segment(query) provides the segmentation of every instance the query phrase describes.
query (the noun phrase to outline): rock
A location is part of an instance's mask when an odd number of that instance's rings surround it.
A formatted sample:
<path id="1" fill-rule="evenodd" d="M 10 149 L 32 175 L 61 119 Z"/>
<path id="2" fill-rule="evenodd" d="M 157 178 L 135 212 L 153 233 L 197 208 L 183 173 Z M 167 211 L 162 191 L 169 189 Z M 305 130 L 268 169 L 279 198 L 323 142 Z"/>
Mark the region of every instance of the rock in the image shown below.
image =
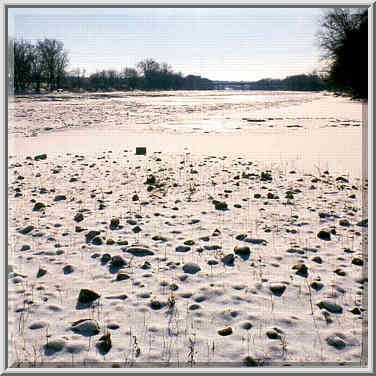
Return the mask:
<path id="1" fill-rule="evenodd" d="M 145 270 L 152 268 L 151 267 L 151 266 L 150 262 L 146 261 L 145 261 L 143 265 L 140 267 Z"/>
<path id="2" fill-rule="evenodd" d="M 194 274 L 200 271 L 201 269 L 197 264 L 193 263 L 188 263 L 183 266 L 183 270 L 185 273 Z"/>
<path id="3" fill-rule="evenodd" d="M 115 241 L 114 240 L 110 238 L 111 239 L 107 239 L 106 242 L 107 245 L 111 245 L 115 244 Z"/>
<path id="4" fill-rule="evenodd" d="M 331 240 L 331 233 L 325 230 L 320 230 L 317 235 L 317 237 L 321 239 L 322 240 L 328 241 Z"/>
<path id="5" fill-rule="evenodd" d="M 323 261 L 320 256 L 316 256 L 312 258 L 312 262 L 313 261 L 317 263 L 322 264 Z"/>
<path id="6" fill-rule="evenodd" d="M 340 276 L 345 276 L 346 274 L 346 273 L 343 269 L 339 268 L 338 267 L 335 271 L 334 269 L 334 273 L 335 273 Z"/>
<path id="7" fill-rule="evenodd" d="M 29 329 L 34 330 L 43 328 L 47 326 L 47 323 L 44 321 L 36 321 L 38 322 L 33 322 L 33 323 L 29 325 Z"/>
<path id="8" fill-rule="evenodd" d="M 87 244 L 88 243 L 92 241 L 96 236 L 100 235 L 100 232 L 98 231 L 93 230 L 91 231 L 85 235 L 86 239 Z"/>
<path id="9" fill-rule="evenodd" d="M 247 237 L 247 235 L 245 234 L 240 234 L 236 236 L 236 240 L 238 240 L 242 241 L 246 239 Z"/>
<path id="10" fill-rule="evenodd" d="M 259 239 L 251 238 L 246 237 L 244 240 L 245 242 L 258 245 L 265 245 L 263 246 L 267 245 L 267 241 L 263 239 Z"/>
<path id="11" fill-rule="evenodd" d="M 231 254 L 228 254 L 221 258 L 221 261 L 226 265 L 233 265 L 235 258 L 234 254 L 233 253 L 229 253 Z"/>
<path id="12" fill-rule="evenodd" d="M 164 302 L 160 302 L 159 300 L 153 299 L 150 303 L 150 307 L 154 310 L 158 310 L 164 307 L 167 304 Z"/>
<path id="13" fill-rule="evenodd" d="M 225 211 L 223 210 L 228 210 L 228 206 L 226 202 L 222 202 L 215 200 L 212 201 L 212 202 L 214 205 L 216 210 L 220 210 Z"/>
<path id="14" fill-rule="evenodd" d="M 23 245 L 20 250 L 21 251 L 26 251 L 31 249 L 32 248 L 28 245 Z"/>
<path id="15" fill-rule="evenodd" d="M 340 176 L 336 178 L 336 181 L 344 183 L 349 183 L 348 179 L 345 178 L 341 176 Z"/>
<path id="16" fill-rule="evenodd" d="M 118 281 L 126 280 L 130 278 L 129 277 L 127 274 L 123 273 L 118 273 L 116 279 Z"/>
<path id="17" fill-rule="evenodd" d="M 176 248 L 176 252 L 187 252 L 191 250 L 191 247 L 187 246 L 179 246 L 177 247 Z"/>
<path id="18" fill-rule="evenodd" d="M 56 339 L 54 340 L 48 340 L 48 343 L 47 343 L 43 346 L 45 350 L 45 354 L 47 355 L 51 355 L 64 349 L 66 343 L 64 340 L 60 339 Z"/>
<path id="19" fill-rule="evenodd" d="M 71 329 L 73 331 L 87 337 L 95 335 L 99 333 L 100 329 L 98 324 L 95 320 L 87 319 L 83 319 L 77 321 L 72 324 Z"/>
<path id="20" fill-rule="evenodd" d="M 357 307 L 356 307 L 351 310 L 349 311 L 355 315 L 360 315 L 361 313 L 360 309 Z"/>
<path id="21" fill-rule="evenodd" d="M 282 296 L 286 289 L 286 286 L 282 284 L 271 284 L 269 287 L 272 293 L 277 296 Z"/>
<path id="22" fill-rule="evenodd" d="M 123 251 L 131 254 L 138 257 L 142 257 L 154 255 L 154 252 L 150 250 L 147 246 L 139 245 L 135 245 L 124 248 L 125 249 L 122 248 Z"/>
<path id="23" fill-rule="evenodd" d="M 27 226 L 19 230 L 18 232 L 25 235 L 29 233 L 34 230 L 34 226 L 30 225 Z"/>
<path id="24" fill-rule="evenodd" d="M 38 202 L 34 205 L 33 210 L 34 211 L 41 211 L 41 210 L 46 208 L 45 204 L 41 203 L 42 202 Z"/>
<path id="25" fill-rule="evenodd" d="M 223 336 L 227 336 L 232 334 L 233 332 L 232 328 L 230 327 L 227 327 L 220 329 L 216 332 L 220 335 Z"/>
<path id="26" fill-rule="evenodd" d="M 364 227 L 368 227 L 368 218 L 366 219 L 364 219 L 357 223 L 357 226 Z"/>
<path id="27" fill-rule="evenodd" d="M 236 247 L 234 248 L 234 252 L 237 256 L 238 255 L 244 259 L 247 259 L 250 255 L 250 248 L 247 246 L 243 246 L 245 247 Z"/>
<path id="28" fill-rule="evenodd" d="M 115 323 L 109 323 L 107 326 L 108 329 L 115 330 L 120 328 L 119 324 Z"/>
<path id="29" fill-rule="evenodd" d="M 342 337 L 343 337 L 342 335 L 340 336 L 339 334 L 336 334 L 329 336 L 326 338 L 326 343 L 327 341 L 328 345 L 332 346 L 339 350 L 340 350 L 346 347 L 346 344 Z"/>
<path id="30" fill-rule="evenodd" d="M 73 266 L 71 265 L 65 265 L 67 266 L 63 267 L 63 270 L 64 274 L 69 274 L 73 272 L 74 270 Z"/>
<path id="31" fill-rule="evenodd" d="M 111 337 L 110 333 L 106 333 L 108 334 L 103 335 L 96 344 L 97 347 L 99 351 L 102 355 L 104 355 L 108 353 L 112 347 L 112 344 Z"/>
<path id="32" fill-rule="evenodd" d="M 94 291 L 87 289 L 81 289 L 79 294 L 78 301 L 81 303 L 90 303 L 94 301 L 100 297 L 100 295 Z"/>
<path id="33" fill-rule="evenodd" d="M 157 181 L 155 176 L 153 175 L 149 175 L 147 178 L 146 182 L 144 184 L 148 185 L 152 185 L 156 184 L 156 180 Z"/>
<path id="34" fill-rule="evenodd" d="M 47 154 L 39 154 L 41 155 L 36 155 L 34 158 L 35 161 L 43 160 L 47 159 Z"/>
<path id="35" fill-rule="evenodd" d="M 355 257 L 354 259 L 353 257 L 352 264 L 359 266 L 362 266 L 364 263 L 362 259 Z"/>
<path id="36" fill-rule="evenodd" d="M 38 272 L 37 273 L 36 277 L 39 278 L 45 275 L 46 273 L 47 275 L 47 270 L 42 268 L 39 268 Z"/>
<path id="37" fill-rule="evenodd" d="M 267 337 L 270 339 L 279 339 L 281 338 L 280 333 L 279 334 L 276 330 L 272 329 L 273 330 L 268 330 L 266 333 Z"/>
<path id="38" fill-rule="evenodd" d="M 98 245 L 98 246 L 103 244 L 103 241 L 101 237 L 97 236 L 92 239 L 92 244 L 97 245 Z"/>
<path id="39" fill-rule="evenodd" d="M 324 309 L 323 308 L 332 313 L 338 313 L 338 314 L 343 312 L 343 308 L 339 305 L 333 302 L 326 300 L 322 301 L 320 301 L 317 305 L 320 309 Z"/>
<path id="40" fill-rule="evenodd" d="M 84 217 L 82 213 L 77 213 L 74 218 L 74 221 L 79 222 L 83 221 L 84 219 Z"/>
<path id="41" fill-rule="evenodd" d="M 207 264 L 211 266 L 217 265 L 218 263 L 218 261 L 211 259 L 212 260 L 208 260 Z"/>
<path id="42" fill-rule="evenodd" d="M 310 287 L 314 289 L 315 291 L 319 291 L 320 290 L 324 287 L 323 283 L 315 281 L 313 281 L 310 285 Z"/>
<path id="43" fill-rule="evenodd" d="M 111 219 L 110 225 L 110 229 L 113 230 L 119 227 L 120 221 L 118 218 L 115 218 Z"/>
<path id="44" fill-rule="evenodd" d="M 57 195 L 56 197 L 55 195 L 54 201 L 56 202 L 66 200 L 66 196 L 64 195 Z"/>
<path id="45" fill-rule="evenodd" d="M 250 330 L 253 326 L 249 321 L 244 321 L 246 322 L 242 322 L 240 326 L 242 326 L 240 327 L 246 330 Z"/>
<path id="46" fill-rule="evenodd" d="M 261 172 L 261 175 L 260 180 L 263 181 L 272 181 L 272 175 L 267 171 L 265 172 Z"/>
<path id="47" fill-rule="evenodd" d="M 132 201 L 138 201 L 139 200 L 139 196 L 136 194 L 135 193 L 132 197 Z"/>
<path id="48" fill-rule="evenodd" d="M 346 227 L 350 226 L 352 224 L 346 219 L 341 219 L 339 222 L 340 225 Z"/>
<path id="49" fill-rule="evenodd" d="M 247 367 L 256 367 L 260 366 L 260 362 L 259 360 L 252 357 L 248 355 L 243 360 L 243 364 Z"/>
<path id="50" fill-rule="evenodd" d="M 112 258 L 110 254 L 106 253 L 104 254 L 103 254 L 100 260 L 100 261 L 104 264 L 111 260 Z"/>
<path id="51" fill-rule="evenodd" d="M 113 256 L 111 259 L 111 266 L 114 267 L 118 267 L 116 268 L 123 267 L 125 264 L 126 266 L 126 261 L 120 256 Z"/>
<path id="52" fill-rule="evenodd" d="M 296 273 L 296 274 L 301 276 L 303 277 L 307 277 L 308 275 L 308 269 L 306 265 L 304 264 L 297 264 L 293 266 L 292 269 L 297 270 Z"/>
<path id="53" fill-rule="evenodd" d="M 138 233 L 142 231 L 142 230 L 139 226 L 135 226 L 132 230 L 134 233 Z"/>
<path id="54" fill-rule="evenodd" d="M 183 244 L 190 246 L 195 244 L 196 243 L 192 240 L 187 240 L 183 242 L 185 243 Z"/>

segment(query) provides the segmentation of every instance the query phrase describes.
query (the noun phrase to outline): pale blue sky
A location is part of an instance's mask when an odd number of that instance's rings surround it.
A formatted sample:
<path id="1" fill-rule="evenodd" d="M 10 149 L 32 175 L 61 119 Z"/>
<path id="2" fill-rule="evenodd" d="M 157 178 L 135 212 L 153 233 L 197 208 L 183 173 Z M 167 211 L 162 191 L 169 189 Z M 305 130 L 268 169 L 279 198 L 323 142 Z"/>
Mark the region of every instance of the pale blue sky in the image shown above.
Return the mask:
<path id="1" fill-rule="evenodd" d="M 134 67 L 141 60 L 151 57 L 160 62 L 168 62 L 175 72 L 180 71 L 185 75 L 196 74 L 215 80 L 257 80 L 263 78 L 282 78 L 293 74 L 308 73 L 320 66 L 316 35 L 319 29 L 319 19 L 323 12 L 320 8 L 104 8 L 57 8 L 53 9 L 31 8 L 9 8 L 9 35 L 33 41 L 46 38 L 53 38 L 61 40 L 69 54 L 70 64 L 69 69 L 78 67 L 86 69 L 90 73 L 103 69 L 113 69 L 120 70 L 125 67 Z"/>

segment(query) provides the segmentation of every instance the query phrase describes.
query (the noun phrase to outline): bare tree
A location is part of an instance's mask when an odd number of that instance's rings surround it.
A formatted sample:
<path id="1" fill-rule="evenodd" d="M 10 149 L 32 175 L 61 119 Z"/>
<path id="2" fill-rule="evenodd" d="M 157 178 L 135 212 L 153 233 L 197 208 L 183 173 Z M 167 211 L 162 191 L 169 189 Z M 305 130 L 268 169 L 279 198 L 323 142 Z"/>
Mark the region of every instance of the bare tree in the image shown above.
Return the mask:
<path id="1" fill-rule="evenodd" d="M 61 81 L 62 77 L 68 64 L 68 57 L 66 52 L 64 51 L 62 42 L 54 39 L 45 39 L 42 41 L 38 41 L 37 46 L 40 53 L 44 74 L 45 78 L 50 90 L 57 88 L 57 86 Z"/>
<path id="2" fill-rule="evenodd" d="M 336 8 L 327 12 L 324 16 L 321 22 L 321 31 L 318 36 L 320 45 L 323 50 L 323 57 L 329 62 L 328 75 L 328 82 L 334 87 L 342 90 L 351 94 L 355 97 L 363 98 L 367 98 L 368 92 L 368 13 L 367 9 Z"/>
<path id="3" fill-rule="evenodd" d="M 14 61 L 13 68 L 14 86 L 16 91 L 23 91 L 29 86 L 32 81 L 32 66 L 34 58 L 35 51 L 33 46 L 30 42 L 23 40 L 14 40 L 10 43 L 12 47 Z"/>

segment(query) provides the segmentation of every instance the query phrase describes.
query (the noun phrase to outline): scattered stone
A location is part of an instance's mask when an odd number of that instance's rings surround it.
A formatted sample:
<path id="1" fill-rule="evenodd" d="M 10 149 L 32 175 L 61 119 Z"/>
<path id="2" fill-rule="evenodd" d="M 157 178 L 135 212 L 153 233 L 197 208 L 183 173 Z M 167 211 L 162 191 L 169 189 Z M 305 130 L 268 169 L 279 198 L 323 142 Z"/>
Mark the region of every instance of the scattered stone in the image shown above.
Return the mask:
<path id="1" fill-rule="evenodd" d="M 82 319 L 73 323 L 71 327 L 71 330 L 82 335 L 87 337 L 95 335 L 99 333 L 100 331 L 99 325 L 96 321 L 89 319 Z"/>
<path id="2" fill-rule="evenodd" d="M 98 245 L 98 246 L 103 244 L 103 241 L 101 237 L 97 236 L 92 239 L 92 244 L 94 245 Z"/>
<path id="3" fill-rule="evenodd" d="M 74 270 L 73 266 L 71 265 L 65 265 L 67 266 L 63 267 L 63 270 L 64 274 L 69 274 L 73 272 Z"/>
<path id="4" fill-rule="evenodd" d="M 82 213 L 77 213 L 74 218 L 74 221 L 79 222 L 83 221 L 84 219 L 84 217 Z"/>
<path id="5" fill-rule="evenodd" d="M 160 310 L 162 308 L 167 304 L 163 302 L 158 301 L 160 300 L 152 299 L 150 303 L 150 307 L 154 310 Z"/>
<path id="6" fill-rule="evenodd" d="M 339 222 L 340 225 L 346 227 L 351 226 L 351 223 L 346 219 L 341 219 Z"/>
<path id="7" fill-rule="evenodd" d="M 94 301 L 100 297 L 100 295 L 94 291 L 87 289 L 81 289 L 79 294 L 78 301 L 81 303 L 90 303 Z"/>
<path id="8" fill-rule="evenodd" d="M 34 158 L 35 161 L 43 160 L 47 159 L 47 154 L 39 154 L 41 155 L 36 155 Z"/>
<path id="9" fill-rule="evenodd" d="M 320 230 L 317 235 L 317 237 L 321 239 L 322 240 L 328 241 L 331 240 L 331 233 L 325 230 Z"/>
<path id="10" fill-rule="evenodd" d="M 118 218 L 115 218 L 111 219 L 110 225 L 110 229 L 113 230 L 119 227 L 120 221 Z"/>
<path id="11" fill-rule="evenodd" d="M 35 322 L 30 325 L 29 324 L 29 329 L 34 330 L 43 328 L 47 326 L 47 323 L 43 321 L 39 321 Z"/>
<path id="12" fill-rule="evenodd" d="M 116 279 L 118 281 L 126 280 L 130 278 L 129 277 L 127 274 L 123 273 L 118 273 Z"/>
<path id="13" fill-rule="evenodd" d="M 366 219 L 364 219 L 357 223 L 357 226 L 364 227 L 368 227 L 368 218 Z"/>
<path id="14" fill-rule="evenodd" d="M 107 326 L 108 329 L 115 330 L 120 328 L 120 326 L 116 323 L 109 323 Z"/>
<path id="15" fill-rule="evenodd" d="M 23 245 L 20 250 L 21 251 L 26 251 L 31 249 L 32 248 L 28 245 Z"/>
<path id="16" fill-rule="evenodd" d="M 184 244 L 188 246 L 194 245 L 196 243 L 192 240 L 187 240 L 183 242 L 185 243 Z"/>
<path id="17" fill-rule="evenodd" d="M 56 197 L 55 195 L 54 201 L 56 202 L 66 200 L 66 196 L 64 195 L 57 195 Z"/>
<path id="18" fill-rule="evenodd" d="M 240 327 L 246 330 L 250 330 L 253 326 L 249 321 L 244 321 L 246 322 L 242 322 L 240 326 L 242 326 Z"/>
<path id="19" fill-rule="evenodd" d="M 245 247 L 236 247 L 234 248 L 234 252 L 235 254 L 240 256 L 241 257 L 245 260 L 246 259 L 250 256 L 250 248 L 247 246 L 243 246 Z"/>
<path id="20" fill-rule="evenodd" d="M 353 258 L 352 263 L 353 264 L 358 266 L 362 266 L 364 263 L 362 259 L 355 257 L 357 258 Z"/>
<path id="21" fill-rule="evenodd" d="M 348 179 L 341 176 L 339 177 L 338 178 L 337 176 L 336 181 L 344 183 L 349 183 Z"/>
<path id="22" fill-rule="evenodd" d="M 332 313 L 341 313 L 343 312 L 343 308 L 339 305 L 333 302 L 326 300 L 322 301 L 320 301 L 317 305 L 320 309 L 324 309 L 323 308 Z"/>
<path id="23" fill-rule="evenodd" d="M 221 258 L 221 261 L 226 265 L 230 265 L 232 266 L 234 262 L 235 258 L 234 254 L 233 253 L 229 253 L 231 254 L 228 254 Z"/>
<path id="24" fill-rule="evenodd" d="M 324 286 L 323 283 L 315 281 L 313 281 L 310 285 L 313 289 L 317 291 L 321 290 Z"/>
<path id="25" fill-rule="evenodd" d="M 273 284 L 269 287 L 274 296 L 275 295 L 278 296 L 282 296 L 286 289 L 286 286 L 282 284 Z"/>
<path id="26" fill-rule="evenodd" d="M 346 273 L 343 269 L 339 268 L 338 267 L 335 271 L 334 269 L 334 273 L 335 273 L 340 276 L 345 276 L 346 274 Z"/>
<path id="27" fill-rule="evenodd" d="M 247 235 L 245 234 L 240 234 L 236 236 L 236 240 L 238 240 L 242 241 L 246 239 L 247 237 Z"/>
<path id="28" fill-rule="evenodd" d="M 51 355 L 62 350 L 65 346 L 66 342 L 64 340 L 60 339 L 55 339 L 57 340 L 50 340 L 43 346 L 45 350 L 46 355 Z"/>
<path id="29" fill-rule="evenodd" d="M 45 275 L 46 273 L 47 275 L 47 270 L 42 268 L 39 268 L 38 272 L 37 273 L 36 277 L 39 278 Z"/>
<path id="30" fill-rule="evenodd" d="M 90 243 L 93 239 L 99 235 L 100 235 L 100 232 L 98 231 L 93 230 L 91 231 L 85 235 L 86 241 L 88 243 Z"/>
<path id="31" fill-rule="evenodd" d="M 183 266 L 183 270 L 185 273 L 194 274 L 200 271 L 201 269 L 197 264 L 193 263 L 188 263 Z"/>
<path id="32" fill-rule="evenodd" d="M 260 362 L 259 360 L 252 357 L 248 355 L 243 360 L 244 365 L 248 367 L 256 367 L 260 366 Z"/>
<path id="33" fill-rule="evenodd" d="M 342 337 L 343 337 L 341 334 L 341 336 L 338 334 L 333 334 L 335 335 L 328 336 L 326 339 L 328 345 L 332 346 L 339 350 L 340 350 L 346 347 L 346 344 Z"/>
<path id="34" fill-rule="evenodd" d="M 126 263 L 124 259 L 120 256 L 116 255 L 118 256 L 113 256 L 111 259 L 111 266 L 117 268 L 122 267 L 127 264 Z"/>
<path id="35" fill-rule="evenodd" d="M 113 239 L 110 238 L 106 240 L 106 244 L 108 245 L 112 245 L 116 243 L 115 242 Z"/>
<path id="36" fill-rule="evenodd" d="M 138 233 L 143 230 L 138 226 L 136 226 L 131 230 L 135 233 Z"/>
<path id="37" fill-rule="evenodd" d="M 106 333 L 108 334 L 103 335 L 96 344 L 96 346 L 101 354 L 104 355 L 108 353 L 112 347 L 112 344 L 111 337 L 110 333 Z"/>
<path id="38" fill-rule="evenodd" d="M 322 264 L 323 261 L 321 257 L 320 256 L 316 256 L 312 258 L 312 262 L 313 261 L 317 263 Z"/>
<path id="39" fill-rule="evenodd" d="M 127 247 L 123 249 L 123 248 L 121 249 L 125 252 L 130 253 L 135 256 L 140 257 L 149 256 L 154 255 L 154 252 L 150 250 L 147 246 L 139 245 L 135 245 L 133 246 Z"/>
<path id="40" fill-rule="evenodd" d="M 19 230 L 18 232 L 25 235 L 29 233 L 34 230 L 34 226 L 30 225 L 27 226 Z"/>
<path id="41" fill-rule="evenodd" d="M 361 313 L 360 309 L 357 307 L 356 307 L 351 310 L 349 311 L 355 315 L 360 315 Z"/>
<path id="42" fill-rule="evenodd" d="M 218 263 L 218 261 L 211 259 L 212 260 L 208 260 L 207 264 L 211 266 L 217 265 Z"/>
<path id="43" fill-rule="evenodd" d="M 135 193 L 132 197 L 132 201 L 138 201 L 139 200 L 139 196 L 136 194 Z"/>
<path id="44" fill-rule="evenodd" d="M 143 265 L 140 267 L 145 270 L 152 268 L 151 267 L 151 265 L 149 261 L 145 261 Z"/>
<path id="45" fill-rule="evenodd" d="M 260 180 L 263 181 L 272 181 L 272 176 L 269 171 L 265 171 L 267 172 L 261 172 L 261 175 Z"/>
<path id="46" fill-rule="evenodd" d="M 228 210 L 228 206 L 226 202 L 222 202 L 215 200 L 212 201 L 212 202 L 214 205 L 216 210 L 220 210 L 225 211 L 223 210 Z"/>
<path id="47" fill-rule="evenodd" d="M 296 273 L 296 274 L 301 276 L 303 277 L 307 277 L 308 275 L 308 269 L 306 265 L 304 264 L 297 264 L 293 266 L 292 269 L 297 270 Z"/>
<path id="48" fill-rule="evenodd" d="M 274 330 L 268 330 L 266 333 L 266 334 L 269 339 L 274 339 L 272 340 L 279 339 L 281 338 L 280 333 L 279 334 L 276 330 L 272 329 Z"/>
<path id="49" fill-rule="evenodd" d="M 231 327 L 228 327 L 220 329 L 216 332 L 220 335 L 223 336 L 227 336 L 232 334 L 233 332 L 232 328 Z"/>
<path id="50" fill-rule="evenodd" d="M 176 248 L 176 252 L 187 252 L 191 250 L 191 247 L 187 246 L 179 246 L 177 247 Z"/>
<path id="51" fill-rule="evenodd" d="M 33 210 L 34 211 L 41 211 L 41 210 L 46 208 L 45 204 L 41 203 L 42 202 L 38 202 L 34 205 Z"/>
<path id="52" fill-rule="evenodd" d="M 106 253 L 104 254 L 103 254 L 100 260 L 100 261 L 104 264 L 111 260 L 112 258 L 110 254 Z"/>

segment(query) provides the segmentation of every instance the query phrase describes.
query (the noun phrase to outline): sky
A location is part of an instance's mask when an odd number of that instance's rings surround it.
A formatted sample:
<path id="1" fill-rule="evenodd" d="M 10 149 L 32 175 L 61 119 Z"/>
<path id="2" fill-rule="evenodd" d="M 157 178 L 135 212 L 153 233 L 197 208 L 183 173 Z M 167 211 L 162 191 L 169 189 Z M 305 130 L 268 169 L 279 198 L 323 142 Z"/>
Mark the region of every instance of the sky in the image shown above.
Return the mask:
<path id="1" fill-rule="evenodd" d="M 8 8 L 8 36 L 25 39 L 33 42 L 46 38 L 61 40 L 68 53 L 70 63 L 68 69 L 84 68 L 88 74 L 104 69 L 114 69 L 119 71 L 126 67 L 134 68 L 138 62 L 147 58 L 152 58 L 159 62 L 167 62 L 175 72 L 180 72 L 184 75 L 193 74 L 214 80 L 253 81 L 265 78 L 284 78 L 290 75 L 308 73 L 320 68 L 320 52 L 317 41 L 320 18 L 325 10 L 321 8 L 48 8 Z"/>

